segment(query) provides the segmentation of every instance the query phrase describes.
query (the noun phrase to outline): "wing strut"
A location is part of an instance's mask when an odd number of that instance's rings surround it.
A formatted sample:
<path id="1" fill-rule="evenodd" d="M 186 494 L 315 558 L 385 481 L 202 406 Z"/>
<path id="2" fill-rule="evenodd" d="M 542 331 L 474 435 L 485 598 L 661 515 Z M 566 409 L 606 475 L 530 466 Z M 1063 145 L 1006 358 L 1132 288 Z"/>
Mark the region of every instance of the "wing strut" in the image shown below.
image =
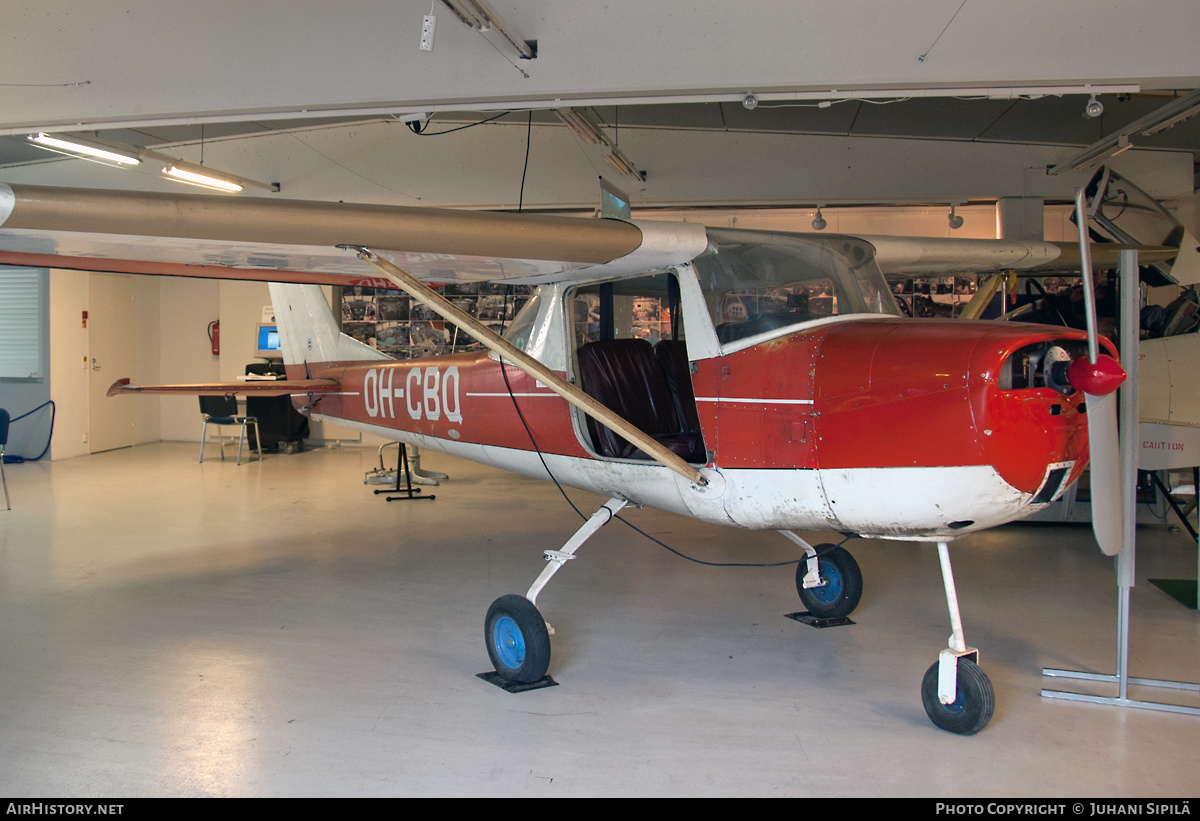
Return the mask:
<path id="1" fill-rule="evenodd" d="M 706 485 L 707 481 L 698 471 L 658 442 L 538 361 L 456 307 L 451 303 L 403 270 L 364 247 L 353 245 L 340 245 L 344 249 L 354 251 L 399 288 L 446 319 L 466 330 L 488 348 L 502 357 L 501 364 L 506 360 L 543 383 L 568 402 L 624 438 L 655 460 L 697 485 Z"/>

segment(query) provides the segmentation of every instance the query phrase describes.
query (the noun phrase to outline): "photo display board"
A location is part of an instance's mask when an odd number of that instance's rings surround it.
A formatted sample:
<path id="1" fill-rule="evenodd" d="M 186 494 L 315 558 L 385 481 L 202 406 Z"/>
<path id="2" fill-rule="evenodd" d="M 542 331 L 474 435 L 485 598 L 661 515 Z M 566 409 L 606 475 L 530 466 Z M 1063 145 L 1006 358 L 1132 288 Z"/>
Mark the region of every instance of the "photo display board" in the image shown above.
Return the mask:
<path id="1" fill-rule="evenodd" d="M 361 342 L 399 359 L 483 349 L 482 345 L 467 333 L 401 291 L 356 286 L 343 289 L 341 304 L 342 331 Z M 487 283 L 448 284 L 437 289 L 441 295 L 461 310 L 501 334 L 535 291 L 534 286 L 518 286 Z"/>

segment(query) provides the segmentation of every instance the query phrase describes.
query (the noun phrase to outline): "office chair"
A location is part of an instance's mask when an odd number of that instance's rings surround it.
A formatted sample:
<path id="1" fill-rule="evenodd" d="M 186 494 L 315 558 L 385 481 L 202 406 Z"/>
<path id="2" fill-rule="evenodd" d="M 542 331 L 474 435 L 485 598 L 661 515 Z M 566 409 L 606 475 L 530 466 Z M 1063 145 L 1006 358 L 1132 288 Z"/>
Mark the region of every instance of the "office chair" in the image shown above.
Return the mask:
<path id="1" fill-rule="evenodd" d="M 4 453 L 7 442 L 10 423 L 10 413 L 6 410 L 0 407 L 0 481 L 3 485 L 7 511 L 11 509 L 7 487 L 6 477 L 4 473 Z"/>
<path id="2" fill-rule="evenodd" d="M 240 467 L 243 444 L 248 423 L 254 426 L 255 444 L 258 454 L 258 460 L 262 460 L 261 442 L 257 418 L 252 416 L 237 416 L 237 400 L 232 396 L 199 396 L 199 403 L 204 422 L 203 427 L 199 462 L 203 463 L 204 449 L 206 442 L 207 428 L 210 423 L 219 426 L 218 431 L 221 450 L 221 459 L 224 460 L 224 435 L 220 428 L 224 426 L 240 425 L 237 462 Z"/>

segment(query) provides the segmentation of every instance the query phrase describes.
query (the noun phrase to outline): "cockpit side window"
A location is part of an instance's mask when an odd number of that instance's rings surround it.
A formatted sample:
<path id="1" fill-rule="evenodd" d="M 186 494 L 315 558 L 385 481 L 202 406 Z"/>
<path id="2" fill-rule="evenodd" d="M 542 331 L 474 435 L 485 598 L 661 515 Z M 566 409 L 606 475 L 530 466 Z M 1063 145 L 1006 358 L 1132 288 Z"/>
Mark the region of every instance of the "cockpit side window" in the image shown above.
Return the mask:
<path id="1" fill-rule="evenodd" d="M 525 303 L 505 330 L 503 335 L 505 339 L 521 350 L 528 350 L 530 346 L 530 340 L 535 329 L 541 303 L 540 294 L 536 294 Z"/>
<path id="2" fill-rule="evenodd" d="M 680 321 L 679 292 L 674 273 L 661 273 L 636 278 L 581 286 L 575 290 L 572 300 L 573 320 L 576 347 L 586 343 L 608 339 L 634 338 L 645 339 L 652 347 L 662 340 L 683 340 L 683 326 Z"/>

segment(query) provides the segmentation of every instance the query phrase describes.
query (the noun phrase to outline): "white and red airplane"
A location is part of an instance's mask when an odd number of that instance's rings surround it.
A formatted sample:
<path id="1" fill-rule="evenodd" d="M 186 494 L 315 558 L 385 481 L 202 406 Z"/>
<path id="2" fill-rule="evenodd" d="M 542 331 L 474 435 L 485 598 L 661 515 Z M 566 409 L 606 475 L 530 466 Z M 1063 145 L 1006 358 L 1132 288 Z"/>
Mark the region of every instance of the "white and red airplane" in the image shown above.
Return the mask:
<path id="1" fill-rule="evenodd" d="M 0 185 L 0 264 L 271 281 L 285 354 L 287 381 L 153 386 L 119 382 L 109 391 L 207 394 L 286 393 L 310 417 L 593 491 L 611 497 L 560 550 L 546 552 L 547 567 L 524 596 L 506 595 L 490 605 L 485 624 L 488 653 L 500 677 L 513 683 L 537 683 L 549 669 L 551 633 L 534 602 L 543 586 L 589 537 L 627 504 L 646 505 L 717 524 L 779 531 L 805 551 L 796 574 L 798 594 L 814 617 L 844 618 L 857 606 L 863 581 L 853 557 L 838 544 L 809 545 L 792 530 L 937 543 L 954 635 L 922 682 L 922 700 L 934 724 L 953 733 L 972 734 L 986 726 L 995 703 L 991 685 L 964 639 L 947 547 L 958 536 L 1019 519 L 1049 504 L 1084 470 L 1089 458 L 1088 422 L 1110 417 L 1096 411 L 1125 376 L 1113 359 L 1089 354 L 1086 333 L 1065 328 L 983 322 L 939 322 L 901 318 L 880 269 L 881 261 L 891 272 L 1079 268 L 1080 249 L 1050 243 L 869 238 L 706 229 L 698 224 L 600 220 L 410 208 Z M 340 333 L 318 283 L 401 288 L 484 342 L 488 351 L 397 361 Z M 422 284 L 483 280 L 540 286 L 501 339 Z M 634 314 L 648 302 L 658 307 L 653 346 Z M 1108 430 L 1091 444 L 1115 452 L 1115 431 Z M 1119 540 L 1098 534 L 1106 553 L 1119 550 Z"/>

